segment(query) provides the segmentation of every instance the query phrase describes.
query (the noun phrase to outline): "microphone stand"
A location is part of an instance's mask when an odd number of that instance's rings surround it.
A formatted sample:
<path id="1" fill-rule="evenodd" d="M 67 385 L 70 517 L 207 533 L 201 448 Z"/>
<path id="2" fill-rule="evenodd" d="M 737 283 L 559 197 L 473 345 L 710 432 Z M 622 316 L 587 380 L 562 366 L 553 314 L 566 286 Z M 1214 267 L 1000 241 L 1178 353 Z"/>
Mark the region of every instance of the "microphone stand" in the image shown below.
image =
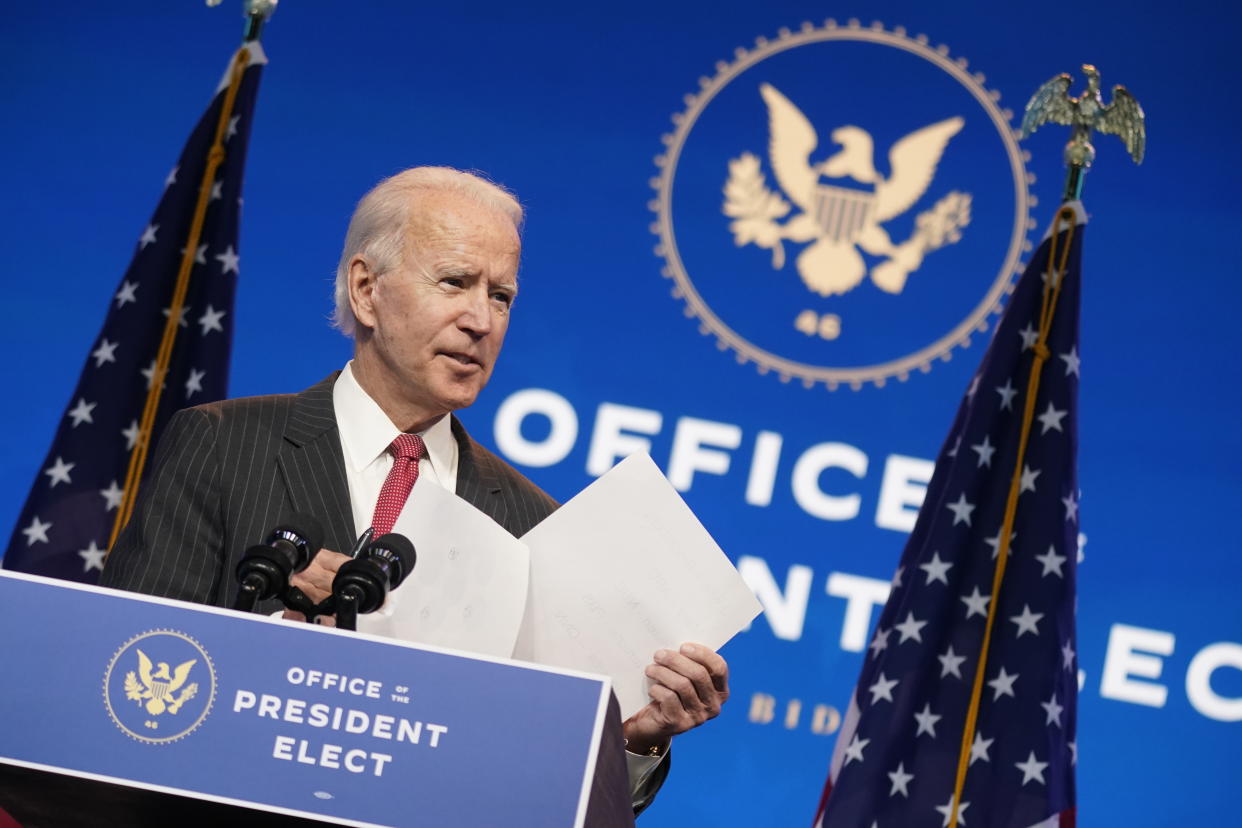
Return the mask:
<path id="1" fill-rule="evenodd" d="M 304 616 L 307 623 L 316 623 L 315 619 L 318 615 L 325 614 L 321 609 L 322 605 L 317 605 L 313 602 L 298 587 L 289 586 L 281 597 L 282 602 L 287 609 L 301 612 Z"/>
<path id="2" fill-rule="evenodd" d="M 241 583 L 236 594 L 233 609 L 245 612 L 253 612 L 264 581 L 261 575 L 251 574 Z"/>
<path id="3" fill-rule="evenodd" d="M 335 609 L 336 628 L 351 631 L 356 631 L 358 598 L 359 598 L 358 590 L 354 588 L 345 591 L 337 597 Z"/>
<path id="4" fill-rule="evenodd" d="M 357 607 L 360 595 L 356 587 L 346 589 L 340 596 L 330 596 L 315 608 L 315 614 L 322 615 L 335 613 L 336 619 L 336 628 L 345 630 L 356 631 Z M 373 527 L 368 527 L 357 539 L 350 553 L 350 559 L 358 559 L 375 534 Z M 307 613 L 307 620 L 313 622 L 312 614 Z"/>

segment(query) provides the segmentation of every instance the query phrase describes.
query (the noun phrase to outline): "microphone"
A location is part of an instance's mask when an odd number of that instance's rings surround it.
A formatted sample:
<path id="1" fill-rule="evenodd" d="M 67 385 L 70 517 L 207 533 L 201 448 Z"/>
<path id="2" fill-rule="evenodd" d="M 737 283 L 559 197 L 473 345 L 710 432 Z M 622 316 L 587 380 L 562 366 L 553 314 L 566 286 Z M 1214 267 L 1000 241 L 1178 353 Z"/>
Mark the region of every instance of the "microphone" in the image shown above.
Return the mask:
<path id="1" fill-rule="evenodd" d="M 270 599 L 283 593 L 292 574 L 306 568 L 322 544 L 323 530 L 320 521 L 311 515 L 295 513 L 285 515 L 269 535 L 264 543 L 250 547 L 239 562 L 236 572 L 240 584 L 233 609 L 252 611 L 257 601 Z"/>
<path id="2" fill-rule="evenodd" d="M 389 591 L 398 587 L 414 568 L 416 555 L 413 545 L 406 537 L 396 533 L 388 533 L 371 542 L 358 557 L 343 564 L 334 578 L 332 600 L 335 607 L 337 628 L 351 630 L 356 629 L 356 614 L 373 612 L 382 605 Z"/>

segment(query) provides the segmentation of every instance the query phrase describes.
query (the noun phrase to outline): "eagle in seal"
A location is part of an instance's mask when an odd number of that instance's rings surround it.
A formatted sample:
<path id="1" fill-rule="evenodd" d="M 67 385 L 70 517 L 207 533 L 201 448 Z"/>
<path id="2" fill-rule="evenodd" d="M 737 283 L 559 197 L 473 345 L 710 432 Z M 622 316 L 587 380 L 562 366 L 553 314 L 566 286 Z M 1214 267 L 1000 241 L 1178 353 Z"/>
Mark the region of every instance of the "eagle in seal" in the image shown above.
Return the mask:
<path id="1" fill-rule="evenodd" d="M 168 662 L 160 662 L 156 666 L 141 649 L 136 649 L 139 665 L 137 677 L 133 671 L 127 672 L 124 685 L 127 698 L 142 704 L 149 715 L 158 716 L 166 711 L 175 714 L 184 703 L 196 695 L 198 687 L 197 683 L 193 683 L 182 689 L 197 659 L 191 659 L 170 670 Z"/>
<path id="2" fill-rule="evenodd" d="M 782 268 L 785 256 L 780 241 L 811 242 L 798 256 L 795 264 L 804 284 L 812 291 L 824 297 L 848 293 L 868 275 L 868 268 L 858 249 L 887 259 L 870 270 L 872 282 L 887 293 L 901 293 L 909 274 L 920 266 L 926 253 L 960 238 L 960 228 L 969 222 L 969 195 L 954 192 L 933 210 L 919 216 L 915 234 L 905 242 L 895 245 L 882 224 L 908 211 L 928 190 L 949 140 L 965 125 L 962 117 L 951 117 L 921 128 L 899 139 L 888 151 L 890 175 L 885 177 L 875 169 L 873 136 L 859 126 L 845 125 L 833 129 L 830 138 L 842 148 L 825 160 L 813 164 L 811 156 L 820 141 L 816 130 L 799 108 L 771 84 L 762 83 L 759 90 L 767 107 L 769 119 L 769 159 L 776 179 L 788 199 L 803 210 L 781 225 L 771 220 L 787 213 L 790 206 L 763 185 L 757 159 L 749 153 L 732 162 L 724 213 L 736 219 L 731 226 L 738 246 L 750 241 L 774 250 L 774 267 Z"/>

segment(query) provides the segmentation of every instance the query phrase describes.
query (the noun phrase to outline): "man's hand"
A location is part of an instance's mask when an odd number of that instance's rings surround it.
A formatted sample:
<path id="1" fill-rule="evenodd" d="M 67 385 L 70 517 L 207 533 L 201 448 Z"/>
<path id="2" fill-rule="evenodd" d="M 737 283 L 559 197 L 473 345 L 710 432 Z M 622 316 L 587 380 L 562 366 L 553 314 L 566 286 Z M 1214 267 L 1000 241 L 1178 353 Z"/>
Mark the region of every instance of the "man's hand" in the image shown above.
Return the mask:
<path id="1" fill-rule="evenodd" d="M 293 575 L 290 579 L 290 585 L 299 588 L 313 603 L 319 603 L 332 593 L 332 583 L 338 570 L 343 563 L 350 560 L 349 556 L 321 548 L 307 568 Z M 286 610 L 283 615 L 285 620 L 305 621 L 303 614 L 292 610 Z M 331 627 L 334 623 L 334 616 L 320 616 L 319 623 Z"/>
<path id="2" fill-rule="evenodd" d="M 686 643 L 677 651 L 662 650 L 655 652 L 654 661 L 644 672 L 651 682 L 648 692 L 652 701 L 623 724 L 628 751 L 646 755 L 654 746 L 662 753 L 672 736 L 685 732 L 717 716 L 728 697 L 728 666 L 724 659 L 708 648 L 700 644 Z"/>

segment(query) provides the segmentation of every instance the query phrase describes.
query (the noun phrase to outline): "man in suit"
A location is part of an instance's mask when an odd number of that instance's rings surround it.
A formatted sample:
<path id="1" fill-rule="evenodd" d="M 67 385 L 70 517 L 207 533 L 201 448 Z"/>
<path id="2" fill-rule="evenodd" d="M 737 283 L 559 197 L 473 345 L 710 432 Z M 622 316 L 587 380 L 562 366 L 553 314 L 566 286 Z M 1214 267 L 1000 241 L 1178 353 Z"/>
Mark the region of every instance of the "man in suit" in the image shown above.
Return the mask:
<path id="1" fill-rule="evenodd" d="M 315 602 L 327 596 L 346 551 L 363 528 L 394 519 L 412 485 L 408 478 L 423 475 L 467 500 L 518 537 L 553 511 L 557 504 L 510 466 L 472 440 L 451 413 L 472 403 L 489 379 L 502 346 L 518 284 L 522 209 L 510 193 L 478 177 L 446 168 L 413 168 L 382 182 L 362 199 L 352 218 L 337 273 L 335 324 L 355 339 L 354 358 L 343 370 L 300 394 L 225 401 L 179 412 L 170 422 L 132 518 L 111 552 L 101 584 L 223 606 L 233 591 L 232 574 L 244 549 L 264 536 L 284 512 L 307 512 L 326 518 L 326 546 L 293 581 Z M 602 825 L 611 803 L 626 795 L 607 779 L 609 766 L 628 768 L 629 798 L 636 811 L 648 804 L 667 773 L 669 739 L 716 716 L 728 695 L 727 664 L 709 648 L 687 643 L 676 650 L 660 650 L 647 668 L 652 702 L 620 726 L 607 728 L 590 805 Z M 404 491 L 391 482 L 405 475 Z"/>

